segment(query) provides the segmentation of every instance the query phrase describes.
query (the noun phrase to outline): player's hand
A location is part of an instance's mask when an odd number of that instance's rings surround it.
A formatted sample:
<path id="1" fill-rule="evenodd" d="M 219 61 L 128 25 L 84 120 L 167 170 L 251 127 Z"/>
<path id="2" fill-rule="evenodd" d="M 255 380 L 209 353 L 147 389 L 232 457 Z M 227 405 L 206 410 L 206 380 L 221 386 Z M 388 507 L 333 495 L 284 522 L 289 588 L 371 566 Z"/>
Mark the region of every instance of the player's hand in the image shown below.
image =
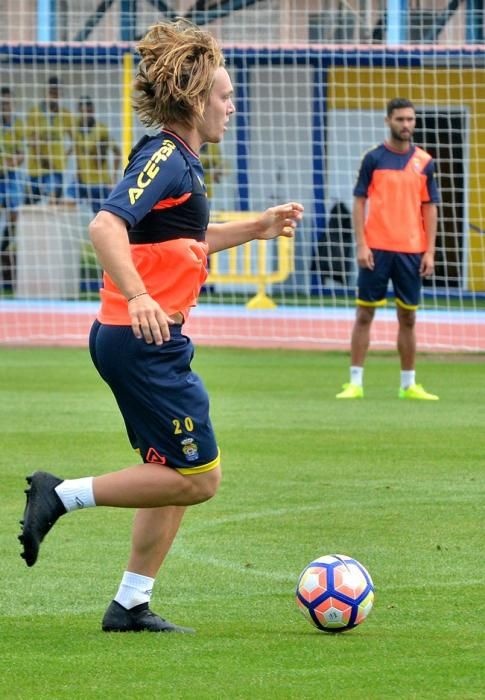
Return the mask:
<path id="1" fill-rule="evenodd" d="M 143 294 L 134 298 L 128 302 L 128 311 L 130 316 L 132 329 L 136 338 L 144 339 L 146 343 L 160 345 L 170 340 L 170 327 L 174 322 L 161 308 L 157 302 L 148 294 Z"/>
<path id="2" fill-rule="evenodd" d="M 261 239 L 267 240 L 275 238 L 279 236 L 293 237 L 297 225 L 303 216 L 304 207 L 299 203 L 293 201 L 288 203 L 269 208 L 263 213 L 259 221 L 261 230 L 257 237 Z"/>
<path id="3" fill-rule="evenodd" d="M 361 244 L 357 246 L 357 260 L 359 267 L 363 268 L 367 268 L 373 271 L 374 267 L 374 257 L 371 249 L 365 244 Z"/>
<path id="4" fill-rule="evenodd" d="M 428 277 L 433 274 L 435 265 L 434 260 L 434 255 L 427 252 L 423 254 L 420 266 L 420 275 L 423 277 Z"/>

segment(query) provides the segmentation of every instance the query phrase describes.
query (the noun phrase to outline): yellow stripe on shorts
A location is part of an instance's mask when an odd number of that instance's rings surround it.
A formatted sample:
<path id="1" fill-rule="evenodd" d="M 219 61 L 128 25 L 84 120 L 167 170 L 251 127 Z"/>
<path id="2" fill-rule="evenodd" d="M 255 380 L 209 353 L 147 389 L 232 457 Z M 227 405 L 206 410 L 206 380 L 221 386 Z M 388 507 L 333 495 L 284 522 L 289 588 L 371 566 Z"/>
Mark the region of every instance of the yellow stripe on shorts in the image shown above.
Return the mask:
<path id="1" fill-rule="evenodd" d="M 395 304 L 406 310 L 416 310 L 418 309 L 418 305 L 410 305 L 406 304 L 399 299 L 395 297 Z"/>
<path id="2" fill-rule="evenodd" d="M 387 304 L 387 300 L 383 299 L 379 301 L 373 302 L 365 301 L 358 298 L 357 297 L 356 304 L 359 306 L 368 307 L 372 307 L 372 308 L 385 306 Z"/>
<path id="3" fill-rule="evenodd" d="M 216 458 L 212 461 L 206 464 L 195 467 L 190 468 L 190 467 L 176 468 L 174 469 L 178 472 L 185 475 L 191 475 L 203 473 L 210 471 L 214 469 L 220 465 L 220 450 L 218 450 L 218 454 Z"/>

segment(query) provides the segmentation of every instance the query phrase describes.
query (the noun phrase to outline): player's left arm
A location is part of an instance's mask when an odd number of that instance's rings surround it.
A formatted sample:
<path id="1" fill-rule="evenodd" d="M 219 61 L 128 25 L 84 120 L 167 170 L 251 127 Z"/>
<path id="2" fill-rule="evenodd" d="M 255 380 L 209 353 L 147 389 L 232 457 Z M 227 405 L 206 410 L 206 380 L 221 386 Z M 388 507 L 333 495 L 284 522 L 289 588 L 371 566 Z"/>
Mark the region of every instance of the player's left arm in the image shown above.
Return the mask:
<path id="1" fill-rule="evenodd" d="M 206 238 L 209 248 L 209 254 L 237 246 L 256 239 L 270 240 L 279 236 L 293 237 L 298 223 L 302 218 L 304 208 L 302 204 L 294 202 L 284 204 L 269 208 L 260 215 L 251 220 L 211 224 L 207 228 Z"/>
<path id="2" fill-rule="evenodd" d="M 422 216 L 424 228 L 426 234 L 427 246 L 422 258 L 420 268 L 420 275 L 426 277 L 432 275 L 434 271 L 435 250 L 437 230 L 438 212 L 436 204 L 432 202 L 422 203 Z"/>
<path id="3" fill-rule="evenodd" d="M 435 252 L 437 231 L 439 195 L 434 177 L 434 163 L 432 159 L 424 170 L 426 176 L 422 198 L 421 210 L 424 229 L 425 230 L 427 246 L 422 258 L 420 268 L 420 273 L 424 278 L 433 275 L 435 264 Z"/>

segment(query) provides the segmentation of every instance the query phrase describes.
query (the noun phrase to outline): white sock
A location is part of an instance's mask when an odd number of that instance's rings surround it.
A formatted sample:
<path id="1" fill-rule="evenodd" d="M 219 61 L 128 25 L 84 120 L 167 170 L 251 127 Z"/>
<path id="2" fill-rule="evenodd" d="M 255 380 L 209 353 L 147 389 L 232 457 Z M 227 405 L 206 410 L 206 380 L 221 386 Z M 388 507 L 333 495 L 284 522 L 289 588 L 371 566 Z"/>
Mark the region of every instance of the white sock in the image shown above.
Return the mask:
<path id="1" fill-rule="evenodd" d="M 363 384 L 363 379 L 364 367 L 352 366 L 350 368 L 350 383 L 361 387 Z"/>
<path id="2" fill-rule="evenodd" d="M 415 370 L 411 370 L 407 371 L 401 370 L 401 388 L 406 389 L 415 384 L 415 378 L 416 374 Z"/>
<path id="3" fill-rule="evenodd" d="M 117 593 L 114 600 L 128 610 L 143 603 L 149 603 L 151 598 L 153 586 L 155 579 L 145 576 L 127 571 L 125 571 Z"/>
<path id="4" fill-rule="evenodd" d="M 67 512 L 89 507 L 93 507 L 96 505 L 93 493 L 93 477 L 82 478 L 62 481 L 55 489 Z"/>

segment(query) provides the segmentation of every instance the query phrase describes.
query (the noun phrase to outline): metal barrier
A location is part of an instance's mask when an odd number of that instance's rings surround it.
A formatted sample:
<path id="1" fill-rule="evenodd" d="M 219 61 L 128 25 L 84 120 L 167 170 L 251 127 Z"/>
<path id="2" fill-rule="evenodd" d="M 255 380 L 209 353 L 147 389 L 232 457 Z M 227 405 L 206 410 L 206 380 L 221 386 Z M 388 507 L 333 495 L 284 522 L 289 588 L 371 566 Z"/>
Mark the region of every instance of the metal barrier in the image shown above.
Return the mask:
<path id="1" fill-rule="evenodd" d="M 246 307 L 250 309 L 271 309 L 276 307 L 276 303 L 268 296 L 266 289 L 268 285 L 285 281 L 294 270 L 294 242 L 292 238 L 281 236 L 272 241 L 262 240 L 254 240 L 239 246 L 215 253 L 210 254 L 210 268 L 207 283 L 226 284 L 253 284 L 257 286 L 257 293 L 247 302 Z M 211 222 L 220 223 L 253 219 L 258 215 L 253 212 L 229 211 L 213 211 L 211 215 Z M 276 256 L 268 255 L 268 246 L 271 242 L 276 248 Z M 227 271 L 221 271 L 221 263 L 225 259 Z M 272 269 L 275 256 L 277 261 L 276 269 Z"/>

